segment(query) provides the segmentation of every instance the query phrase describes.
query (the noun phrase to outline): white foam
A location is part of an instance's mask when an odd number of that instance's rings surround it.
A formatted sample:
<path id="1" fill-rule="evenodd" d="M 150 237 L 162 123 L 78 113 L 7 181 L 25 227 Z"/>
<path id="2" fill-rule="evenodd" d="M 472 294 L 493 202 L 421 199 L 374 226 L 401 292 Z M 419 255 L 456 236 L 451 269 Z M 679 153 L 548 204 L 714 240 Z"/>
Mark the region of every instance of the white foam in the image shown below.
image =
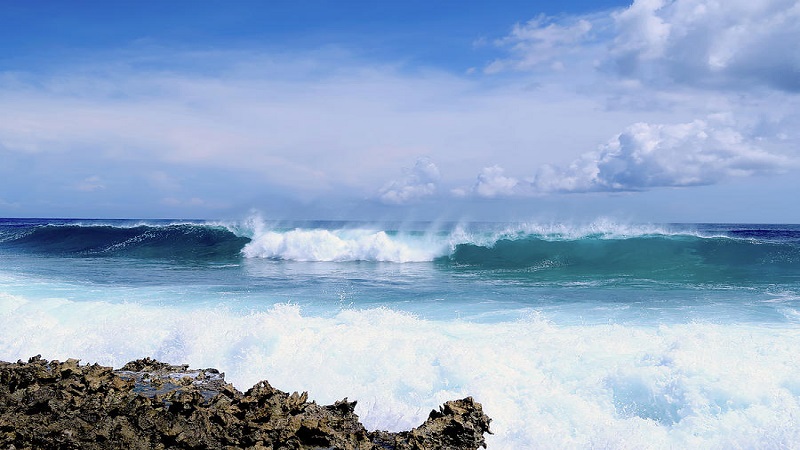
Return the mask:
<path id="1" fill-rule="evenodd" d="M 553 448 L 796 448 L 800 438 L 800 358 L 800 332 L 795 325 L 767 327 L 751 325 L 680 324 L 654 327 L 610 325 L 573 326 L 554 323 L 537 314 L 521 321 L 489 324 L 424 320 L 390 309 L 346 310 L 327 318 L 307 316 L 295 305 L 277 304 L 247 314 L 214 307 L 186 307 L 22 297 L 2 294 L 0 300 L 0 360 L 25 359 L 40 352 L 46 359 L 82 358 L 85 363 L 97 362 L 118 367 L 132 359 L 150 356 L 172 363 L 187 363 L 196 368 L 214 367 L 226 372 L 226 378 L 242 390 L 264 378 L 283 391 L 308 390 L 311 398 L 326 404 L 345 397 L 358 400 L 356 411 L 369 429 L 408 429 L 422 422 L 430 410 L 445 401 L 470 395 L 483 404 L 495 434 L 487 438 L 491 449 Z"/>
<path id="2" fill-rule="evenodd" d="M 365 261 L 416 262 L 429 261 L 446 253 L 447 243 L 442 241 L 436 242 L 429 236 L 389 235 L 385 232 L 365 229 L 341 229 L 337 230 L 317 229 L 298 229 L 282 232 L 266 230 L 254 236 L 252 241 L 243 248 L 242 253 L 245 257 L 278 259 L 300 261 Z"/>
<path id="3" fill-rule="evenodd" d="M 695 233 L 676 229 L 667 225 L 645 224 L 635 224 L 622 222 L 606 218 L 599 218 L 591 222 L 581 223 L 557 222 L 552 223 L 530 222 L 523 222 L 508 225 L 494 233 L 492 238 L 496 240 L 504 238 L 509 239 L 520 236 L 534 235 L 542 239 L 551 240 L 576 240 L 589 237 L 608 239 L 620 239 L 644 236 L 699 235 Z"/>
<path id="4" fill-rule="evenodd" d="M 449 255 L 459 244 L 469 244 L 490 247 L 502 239 L 513 240 L 533 236 L 546 240 L 576 240 L 589 237 L 605 239 L 620 239 L 643 236 L 691 235 L 700 237 L 700 234 L 684 230 L 674 230 L 665 225 L 627 224 L 606 219 L 600 219 L 586 224 L 544 223 L 486 224 L 458 224 L 445 231 L 440 227 L 435 231 L 410 233 L 361 224 L 342 224 L 340 229 L 303 228 L 283 229 L 276 223 L 268 223 L 256 214 L 243 222 L 223 224 L 230 230 L 239 235 L 248 237 L 253 240 L 243 248 L 242 253 L 245 257 L 303 261 L 368 261 L 413 262 L 431 261 L 438 257 Z"/>

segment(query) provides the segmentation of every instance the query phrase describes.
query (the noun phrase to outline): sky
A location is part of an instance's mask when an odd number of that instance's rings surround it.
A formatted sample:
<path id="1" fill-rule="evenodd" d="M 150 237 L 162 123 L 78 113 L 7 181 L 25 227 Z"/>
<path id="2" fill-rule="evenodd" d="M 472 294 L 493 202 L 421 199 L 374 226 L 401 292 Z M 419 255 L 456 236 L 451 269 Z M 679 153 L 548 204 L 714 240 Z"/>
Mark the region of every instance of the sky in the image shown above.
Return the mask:
<path id="1" fill-rule="evenodd" d="M 589 221 L 601 218 L 639 222 L 719 222 L 800 223 L 800 0 L 667 0 L 543 2 L 456 0 L 362 1 L 35 1 L 0 2 L 0 217 L 153 218 L 235 219 L 256 213 L 272 219 Z"/>

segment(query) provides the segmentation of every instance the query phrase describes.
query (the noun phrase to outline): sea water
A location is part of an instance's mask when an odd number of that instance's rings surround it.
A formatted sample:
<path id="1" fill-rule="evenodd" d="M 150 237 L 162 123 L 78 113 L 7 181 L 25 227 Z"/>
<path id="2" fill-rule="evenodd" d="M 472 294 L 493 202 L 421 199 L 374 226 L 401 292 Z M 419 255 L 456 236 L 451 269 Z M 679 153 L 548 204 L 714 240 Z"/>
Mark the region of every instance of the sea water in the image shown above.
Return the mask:
<path id="1" fill-rule="evenodd" d="M 345 397 L 358 401 L 355 411 L 369 429 L 404 430 L 419 425 L 435 407 L 448 400 L 473 396 L 492 419 L 489 449 L 562 448 L 800 448 L 800 225 L 632 225 L 603 220 L 585 224 L 268 222 L 253 218 L 239 222 L 0 219 L 0 360 L 15 361 L 39 354 L 48 359 L 70 358 L 119 367 L 130 360 L 150 356 L 169 363 L 218 368 L 241 391 L 264 379 L 283 391 L 306 391 L 319 403 L 328 404 Z"/>

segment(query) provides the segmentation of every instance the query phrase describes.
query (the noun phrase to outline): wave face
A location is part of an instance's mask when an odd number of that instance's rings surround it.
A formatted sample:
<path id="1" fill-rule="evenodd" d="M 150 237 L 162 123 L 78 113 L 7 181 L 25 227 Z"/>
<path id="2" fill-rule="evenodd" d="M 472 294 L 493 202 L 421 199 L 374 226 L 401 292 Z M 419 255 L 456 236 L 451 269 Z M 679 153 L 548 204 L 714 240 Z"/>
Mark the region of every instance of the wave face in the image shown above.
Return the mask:
<path id="1" fill-rule="evenodd" d="M 110 224 L 99 223 L 85 224 L 68 221 L 60 223 L 22 223 L 4 224 L 0 236 L 0 248 L 21 252 L 60 256 L 91 257 L 109 257 L 116 256 L 173 260 L 188 259 L 221 260 L 237 258 L 241 249 L 250 239 L 238 236 L 224 227 L 190 223 L 182 224 L 129 224 L 122 222 Z"/>
<path id="2" fill-rule="evenodd" d="M 540 277 L 615 277 L 648 278 L 667 280 L 734 280 L 743 278 L 752 279 L 760 277 L 792 277 L 800 268 L 800 248 L 794 242 L 746 239 L 723 237 L 685 235 L 657 235 L 622 238 L 587 237 L 573 240 L 550 240 L 537 236 L 524 236 L 518 239 L 501 239 L 488 246 L 468 243 L 457 245 L 452 253 L 441 260 L 450 264 L 481 269 L 503 269 L 535 273 Z"/>

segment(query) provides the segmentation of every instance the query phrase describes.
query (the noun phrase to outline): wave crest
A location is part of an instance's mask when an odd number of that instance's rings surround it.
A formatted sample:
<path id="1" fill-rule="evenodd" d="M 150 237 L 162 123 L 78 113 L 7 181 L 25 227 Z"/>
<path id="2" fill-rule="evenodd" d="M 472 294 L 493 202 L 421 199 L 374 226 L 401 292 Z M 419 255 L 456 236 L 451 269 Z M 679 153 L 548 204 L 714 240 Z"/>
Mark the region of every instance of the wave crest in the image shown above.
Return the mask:
<path id="1" fill-rule="evenodd" d="M 242 253 L 245 257 L 301 261 L 367 261 L 390 262 L 419 262 L 430 261 L 446 253 L 447 245 L 442 242 L 435 242 L 429 238 L 414 236 L 408 236 L 380 231 L 361 229 L 350 230 L 298 229 L 283 232 L 265 230 L 243 248 Z"/>

